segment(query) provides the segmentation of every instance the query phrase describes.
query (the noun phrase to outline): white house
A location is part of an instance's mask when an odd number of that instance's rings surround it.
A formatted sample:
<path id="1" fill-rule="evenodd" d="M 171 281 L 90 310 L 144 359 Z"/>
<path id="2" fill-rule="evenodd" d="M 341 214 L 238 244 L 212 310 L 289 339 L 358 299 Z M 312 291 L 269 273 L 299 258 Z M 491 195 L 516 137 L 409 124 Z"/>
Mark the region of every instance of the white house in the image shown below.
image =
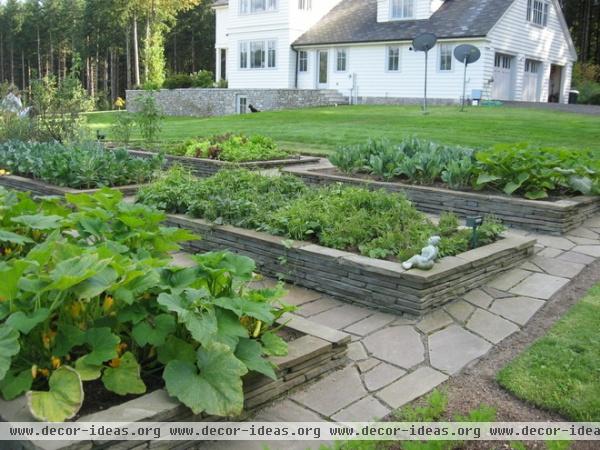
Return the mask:
<path id="1" fill-rule="evenodd" d="M 558 0 L 215 0 L 217 79 L 228 79 L 229 89 L 333 89 L 348 97 L 360 99 L 365 102 L 380 102 L 419 98 L 423 94 L 424 54 L 412 50 L 411 42 L 420 33 L 429 32 L 438 35 L 438 44 L 430 52 L 429 93 L 432 98 L 457 101 L 462 94 L 463 66 L 452 56 L 456 45 L 468 43 L 478 47 L 482 55 L 478 62 L 469 67 L 467 93 L 480 90 L 486 99 L 540 102 L 567 102 L 571 81 L 572 65 L 578 58 Z"/>

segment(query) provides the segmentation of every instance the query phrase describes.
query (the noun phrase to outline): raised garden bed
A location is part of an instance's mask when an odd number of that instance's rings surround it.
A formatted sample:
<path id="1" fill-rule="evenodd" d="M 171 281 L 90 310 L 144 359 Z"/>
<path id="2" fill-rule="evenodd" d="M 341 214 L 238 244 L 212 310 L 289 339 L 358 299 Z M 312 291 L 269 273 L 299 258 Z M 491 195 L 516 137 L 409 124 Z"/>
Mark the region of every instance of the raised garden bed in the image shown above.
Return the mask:
<path id="1" fill-rule="evenodd" d="M 237 162 L 236 163 L 205 158 L 194 158 L 181 156 L 177 156 L 166 154 L 166 167 L 170 167 L 174 165 L 179 165 L 188 169 L 195 175 L 199 177 L 209 177 L 224 169 L 229 169 L 235 167 L 241 167 L 250 170 L 261 170 L 276 169 L 291 166 L 318 163 L 321 159 L 317 157 L 299 156 L 291 156 L 286 159 L 282 159 L 263 161 Z M 141 149 L 127 149 L 131 156 L 142 158 L 149 158 L 153 157 L 157 154 Z"/>
<path id="2" fill-rule="evenodd" d="M 269 234 L 228 226 L 215 225 L 204 220 L 181 215 L 168 215 L 168 225 L 184 228 L 200 234 L 203 240 L 185 243 L 184 247 L 194 252 L 225 248 L 249 256 L 255 260 L 260 272 L 266 275 L 282 278 L 298 285 L 313 289 L 352 303 L 358 303 L 392 313 L 420 315 L 455 299 L 469 290 L 479 287 L 498 274 L 516 266 L 532 254 L 535 240 L 514 235 L 510 235 L 492 244 L 451 257 L 442 258 L 431 271 L 405 271 L 399 263 L 370 258 L 301 241 L 289 241 Z"/>
<path id="3" fill-rule="evenodd" d="M 64 196 L 65 194 L 88 193 L 93 193 L 98 191 L 101 189 L 75 189 L 53 185 L 41 181 L 14 175 L 5 175 L 0 177 L 0 186 L 7 188 L 25 192 L 30 192 L 36 195 L 43 195 L 41 196 L 53 195 Z M 125 195 L 133 195 L 143 185 L 126 185 L 128 186 L 112 187 L 111 189 L 120 191 Z"/>
<path id="4" fill-rule="evenodd" d="M 437 214 L 448 211 L 464 216 L 493 214 L 508 226 L 543 233 L 560 235 L 580 226 L 585 221 L 600 211 L 600 197 L 582 196 L 565 199 L 539 201 L 501 195 L 492 195 L 474 192 L 459 191 L 442 188 L 380 181 L 346 175 L 334 168 L 315 168 L 293 167 L 285 168 L 284 172 L 297 176 L 309 185 L 318 186 L 339 183 L 375 189 L 385 189 L 391 192 L 403 192 L 419 210 Z"/>
<path id="5" fill-rule="evenodd" d="M 293 334 L 302 335 L 288 343 L 288 355 L 284 357 L 272 357 L 271 361 L 277 366 L 277 381 L 252 372 L 244 378 L 244 387 L 245 401 L 243 418 L 247 413 L 293 389 L 303 386 L 324 374 L 345 365 L 347 361 L 346 354 L 350 339 L 349 335 L 291 314 L 286 314 L 281 321 Z M 130 401 L 77 418 L 78 422 L 155 422 L 178 421 L 218 421 L 222 419 L 212 416 L 195 416 L 188 408 L 169 396 L 165 390 L 159 389 Z M 8 402 L 0 400 L 0 420 L 12 422 L 27 422 L 33 420 L 26 405 L 26 398 L 23 396 L 15 400 Z M 49 448 L 58 449 L 91 447 L 93 442 L 69 442 L 59 443 L 55 441 L 35 442 L 30 441 L 21 443 L 28 448 Z M 143 445 L 143 441 L 124 441 L 119 443 L 119 448 L 124 449 Z M 93 444 L 105 448 L 116 442 L 98 441 Z M 177 448 L 185 448 L 186 442 L 180 441 Z M 193 445 L 195 441 L 189 441 L 187 445 Z"/>

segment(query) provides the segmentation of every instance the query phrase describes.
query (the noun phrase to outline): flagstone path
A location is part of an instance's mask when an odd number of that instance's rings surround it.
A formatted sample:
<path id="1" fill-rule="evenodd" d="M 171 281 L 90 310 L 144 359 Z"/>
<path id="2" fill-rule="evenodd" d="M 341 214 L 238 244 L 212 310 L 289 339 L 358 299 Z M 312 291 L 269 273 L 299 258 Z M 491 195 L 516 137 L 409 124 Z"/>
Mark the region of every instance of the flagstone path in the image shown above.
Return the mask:
<path id="1" fill-rule="evenodd" d="M 290 286 L 286 301 L 299 307 L 297 314 L 311 320 L 351 334 L 352 338 L 348 354 L 351 363 L 344 368 L 328 375 L 315 383 L 259 411 L 252 420 L 268 422 L 333 420 L 338 421 L 368 421 L 384 417 L 392 411 L 429 392 L 488 352 L 495 345 L 522 328 L 547 301 L 600 255 L 600 217 L 595 217 L 579 228 L 564 236 L 550 236 L 512 230 L 517 233 L 537 238 L 536 254 L 522 265 L 499 276 L 482 288 L 467 293 L 463 297 L 420 319 L 400 317 L 345 303 L 306 289 Z M 210 449 L 263 449 L 263 444 L 257 442 L 229 443 L 224 446 L 211 444 Z M 307 442 L 269 442 L 269 449 L 305 449 L 309 447 Z M 275 283 L 265 279 L 264 284 Z"/>

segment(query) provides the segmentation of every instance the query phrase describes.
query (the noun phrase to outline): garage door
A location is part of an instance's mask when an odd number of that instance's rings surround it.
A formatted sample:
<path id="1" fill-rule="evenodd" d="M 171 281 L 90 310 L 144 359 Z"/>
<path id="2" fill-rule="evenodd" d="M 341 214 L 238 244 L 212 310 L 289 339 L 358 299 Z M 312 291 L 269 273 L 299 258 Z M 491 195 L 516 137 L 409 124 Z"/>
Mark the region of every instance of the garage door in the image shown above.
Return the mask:
<path id="1" fill-rule="evenodd" d="M 500 100 L 512 100 L 513 70 L 513 56 L 499 53 L 496 53 L 495 57 L 494 80 L 492 94 L 493 99 Z"/>
<path id="2" fill-rule="evenodd" d="M 539 102 L 539 95 L 540 77 L 542 70 L 542 62 L 530 59 L 526 59 L 525 62 L 523 89 L 523 101 L 532 102 Z"/>

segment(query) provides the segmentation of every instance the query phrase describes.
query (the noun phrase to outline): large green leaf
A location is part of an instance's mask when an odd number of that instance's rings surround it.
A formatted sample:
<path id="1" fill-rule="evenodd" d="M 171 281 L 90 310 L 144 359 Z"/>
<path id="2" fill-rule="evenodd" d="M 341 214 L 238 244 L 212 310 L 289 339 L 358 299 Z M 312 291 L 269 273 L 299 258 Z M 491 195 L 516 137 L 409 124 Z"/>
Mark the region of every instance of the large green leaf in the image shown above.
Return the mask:
<path id="1" fill-rule="evenodd" d="M 75 326 L 62 322 L 58 328 L 58 332 L 54 340 L 54 346 L 52 350 L 52 354 L 58 357 L 62 357 L 68 354 L 73 347 L 85 344 L 85 332 Z"/>
<path id="2" fill-rule="evenodd" d="M 235 356 L 246 365 L 248 369 L 265 375 L 274 380 L 278 379 L 273 366 L 273 365 L 263 357 L 263 350 L 262 346 L 258 341 L 250 339 L 241 339 L 238 344 L 238 346 L 235 351 Z"/>
<path id="3" fill-rule="evenodd" d="M 481 173 L 483 174 L 480 174 L 476 182 L 477 185 L 481 185 L 489 183 L 503 179 L 502 178 L 502 177 L 490 174 L 485 173 Z"/>
<path id="4" fill-rule="evenodd" d="M 241 377 L 247 373 L 246 365 L 235 357 L 230 348 L 225 345 L 217 343 L 211 343 L 198 350 L 196 364 L 184 361 L 175 360 L 168 363 L 163 374 L 167 390 L 169 394 L 176 397 L 196 414 L 204 413 L 221 416 L 234 416 L 242 413 L 244 398 Z"/>
<path id="5" fill-rule="evenodd" d="M 12 372 L 8 372 L 5 377 L 0 383 L 0 390 L 4 399 L 9 401 L 14 399 L 31 389 L 33 381 L 31 370 L 27 369 L 17 374 L 13 374 Z"/>
<path id="6" fill-rule="evenodd" d="M 110 262 L 110 260 L 98 260 L 96 256 L 87 254 L 82 256 L 78 256 L 59 262 L 56 267 L 49 275 L 53 282 L 44 289 L 47 290 L 55 290 L 64 291 L 94 276 L 104 269 Z"/>
<path id="7" fill-rule="evenodd" d="M 0 326 L 0 380 L 3 380 L 11 365 L 12 357 L 19 353 L 20 348 L 19 339 L 19 334 L 16 330 L 4 324 Z"/>
<path id="8" fill-rule="evenodd" d="M 19 292 L 19 283 L 27 269 L 32 266 L 30 262 L 23 260 L 16 260 L 10 263 L 12 264 L 0 267 L 0 278 L 2 281 L 0 284 L 0 301 L 8 300 L 9 301 L 16 299 Z"/>
<path id="9" fill-rule="evenodd" d="M 118 356 L 116 348 L 120 342 L 120 338 L 116 335 L 112 333 L 110 328 L 106 327 L 102 327 L 100 328 L 93 328 L 87 331 L 85 337 L 85 343 L 91 346 L 92 350 L 86 357 L 86 363 L 94 365 L 99 365 Z"/>
<path id="10" fill-rule="evenodd" d="M 39 230 L 51 230 L 60 228 L 63 217 L 54 215 L 35 214 L 37 215 L 25 215 L 17 217 L 12 218 L 11 221 L 20 224 L 27 226 L 29 228 Z"/>
<path id="11" fill-rule="evenodd" d="M 228 272 L 234 277 L 242 281 L 251 281 L 252 279 L 256 264 L 252 259 L 245 256 L 234 254 L 230 252 L 209 252 L 203 254 L 194 256 L 194 258 L 205 270 L 215 270 Z"/>
<path id="12" fill-rule="evenodd" d="M 0 230 L 0 242 L 6 242 L 18 245 L 22 245 L 28 243 L 33 243 L 34 241 L 27 237 L 11 232 L 4 230 Z"/>
<path id="13" fill-rule="evenodd" d="M 62 366 L 51 374 L 49 381 L 49 391 L 29 391 L 27 394 L 29 410 L 37 420 L 51 422 L 62 422 L 74 417 L 80 409 L 84 398 L 82 383 L 78 373 L 72 368 L 68 366 Z"/>
<path id="14" fill-rule="evenodd" d="M 106 389 L 122 396 L 132 394 L 142 394 L 146 392 L 146 387 L 140 376 L 140 366 L 131 352 L 126 352 L 120 359 L 120 364 L 116 367 L 107 367 L 104 371 L 102 381 Z"/>
<path id="15" fill-rule="evenodd" d="M 232 311 L 239 317 L 247 316 L 255 318 L 264 322 L 271 323 L 273 322 L 275 318 L 272 312 L 272 307 L 269 303 L 263 302 L 255 302 L 244 298 L 238 297 L 230 298 L 223 297 L 215 299 L 215 304 L 221 307 Z"/>
<path id="16" fill-rule="evenodd" d="M 173 360 L 177 360 L 194 363 L 196 360 L 196 352 L 191 344 L 174 336 L 168 336 L 164 344 L 157 349 L 157 359 L 161 364 L 165 365 Z"/>
<path id="17" fill-rule="evenodd" d="M 118 278 L 118 274 L 112 267 L 106 267 L 106 268 L 76 286 L 73 290 L 78 299 L 89 299 L 100 295 L 113 286 Z"/>
<path id="18" fill-rule="evenodd" d="M 87 354 L 77 360 L 75 364 L 75 369 L 78 373 L 82 381 L 92 381 L 98 379 L 102 375 L 103 365 L 89 364 L 87 360 Z"/>
<path id="19" fill-rule="evenodd" d="M 272 332 L 265 332 L 260 338 L 262 342 L 264 349 L 265 353 L 272 356 L 286 356 L 288 353 L 288 346 L 286 342 L 279 336 Z"/>
<path id="20" fill-rule="evenodd" d="M 163 345 L 167 336 L 175 331 L 176 325 L 174 317 L 169 314 L 161 314 L 139 323 L 133 327 L 132 336 L 138 345 L 143 346 L 147 345 L 158 346 Z"/>
<path id="21" fill-rule="evenodd" d="M 217 331 L 216 335 L 212 337 L 213 340 L 227 345 L 234 351 L 237 346 L 240 338 L 247 338 L 249 334 L 247 329 L 241 324 L 239 318 L 232 312 L 228 310 L 217 308 L 216 312 L 217 320 Z"/>
<path id="22" fill-rule="evenodd" d="M 569 180 L 569 185 L 574 191 L 579 192 L 585 195 L 589 195 L 592 191 L 593 186 L 593 182 L 591 178 L 587 177 L 575 176 L 570 176 L 568 182 Z"/>
<path id="23" fill-rule="evenodd" d="M 40 308 L 30 315 L 26 315 L 24 312 L 20 311 L 14 313 L 8 317 L 5 323 L 23 334 L 26 335 L 39 324 L 45 321 L 50 316 L 50 311 L 46 308 Z"/>
<path id="24" fill-rule="evenodd" d="M 210 307 L 206 308 L 201 311 L 196 311 L 194 307 L 189 304 L 181 295 L 175 295 L 163 293 L 158 296 L 158 303 L 165 307 L 170 311 L 175 312 L 178 316 L 179 321 L 185 326 L 196 341 L 203 344 L 211 341 L 212 337 L 217 334 L 218 328 L 217 319 L 214 308 Z"/>

